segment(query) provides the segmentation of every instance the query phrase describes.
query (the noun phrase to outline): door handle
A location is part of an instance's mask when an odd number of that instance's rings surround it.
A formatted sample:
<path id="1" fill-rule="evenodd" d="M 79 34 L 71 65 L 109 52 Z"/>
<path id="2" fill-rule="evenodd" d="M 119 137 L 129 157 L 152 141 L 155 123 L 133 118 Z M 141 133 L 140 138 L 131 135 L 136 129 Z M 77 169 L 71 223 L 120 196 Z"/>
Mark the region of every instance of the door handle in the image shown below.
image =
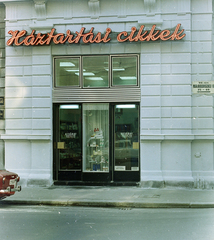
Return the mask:
<path id="1" fill-rule="evenodd" d="M 65 142 L 57 142 L 57 149 L 65 149 Z"/>

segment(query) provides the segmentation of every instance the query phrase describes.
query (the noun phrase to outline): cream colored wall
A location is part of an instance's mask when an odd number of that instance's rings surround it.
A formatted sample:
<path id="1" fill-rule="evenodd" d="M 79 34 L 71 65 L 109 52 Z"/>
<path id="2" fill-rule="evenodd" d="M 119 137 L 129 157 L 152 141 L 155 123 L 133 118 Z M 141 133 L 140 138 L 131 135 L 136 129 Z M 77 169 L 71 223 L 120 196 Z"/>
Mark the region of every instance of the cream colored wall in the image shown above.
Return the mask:
<path id="1" fill-rule="evenodd" d="M 5 14 L 5 8 L 3 4 L 0 4 L 0 98 L 4 98 L 5 92 L 5 20 L 4 22 Z M 4 141 L 2 140 L 0 140 L 0 169 L 3 169 L 4 167 Z M 0 119 L 0 135 L 5 133 L 5 123 L 4 119 Z M 0 105 L 0 111 L 4 111 L 4 105 Z"/>
<path id="2" fill-rule="evenodd" d="M 59 55 L 110 54 L 136 53 L 140 54 L 141 119 L 140 123 L 141 147 L 141 180 L 144 186 L 152 186 L 156 182 L 163 185 L 188 186 L 206 188 L 212 188 L 214 184 L 214 167 L 213 144 L 214 139 L 213 126 L 213 107 L 214 103 L 212 94 L 192 94 L 192 85 L 193 81 L 213 81 L 212 0 L 179 0 L 175 1 L 167 0 L 136 0 L 132 1 L 124 0 L 117 1 L 113 0 L 87 1 L 48 1 L 42 5 L 29 0 L 22 2 L 6 1 L 6 40 L 10 37 L 7 31 L 25 29 L 29 34 L 34 29 L 38 32 L 47 33 L 54 27 L 58 33 L 65 33 L 68 28 L 73 32 L 78 31 L 84 26 L 88 32 L 93 26 L 96 32 L 104 32 L 109 26 L 115 34 L 122 31 L 129 31 L 134 26 L 139 29 L 144 23 L 148 30 L 155 24 L 157 29 L 169 29 L 173 31 L 179 22 L 185 31 L 186 37 L 180 41 L 121 43 L 115 41 L 105 44 L 80 44 L 41 46 L 6 46 L 6 89 L 5 93 L 6 111 L 6 133 L 0 137 L 5 140 L 6 148 L 5 153 L 6 167 L 20 172 L 27 183 L 51 184 L 52 178 L 52 84 L 53 78 L 52 57 Z"/>

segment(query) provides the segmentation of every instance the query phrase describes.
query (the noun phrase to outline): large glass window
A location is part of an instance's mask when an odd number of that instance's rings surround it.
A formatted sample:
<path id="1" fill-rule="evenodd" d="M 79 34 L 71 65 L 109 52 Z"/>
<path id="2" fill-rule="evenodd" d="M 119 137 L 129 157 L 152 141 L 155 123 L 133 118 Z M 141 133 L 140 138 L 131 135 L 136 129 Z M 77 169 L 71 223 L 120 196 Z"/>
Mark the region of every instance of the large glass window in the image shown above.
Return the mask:
<path id="1" fill-rule="evenodd" d="M 108 56 L 86 56 L 84 57 L 83 58 L 83 73 L 82 71 L 83 77 L 83 87 L 108 87 L 109 85 L 109 75 L 108 71 L 109 67 L 109 63 Z"/>
<path id="2" fill-rule="evenodd" d="M 54 62 L 55 72 L 55 87 L 70 87 L 91 88 L 122 87 L 139 87 L 138 70 L 138 55 L 129 54 L 131 55 L 94 55 L 88 56 L 66 57 L 56 57 Z"/>
<path id="3" fill-rule="evenodd" d="M 119 85 L 123 86 L 128 85 L 132 85 L 137 86 L 138 82 L 137 84 L 138 77 L 137 79 L 137 56 L 125 57 L 120 57 L 112 57 L 112 85 L 115 86 Z"/>
<path id="4" fill-rule="evenodd" d="M 115 159 L 114 168 L 115 171 L 139 171 L 139 140 L 138 115 L 138 111 L 139 106 L 135 104 L 119 104 L 115 106 L 114 113 L 115 122 L 114 131 L 114 161 Z"/>
<path id="5" fill-rule="evenodd" d="M 82 136 L 81 125 L 81 105 L 77 104 L 73 104 L 69 105 L 60 105 L 59 110 L 59 120 L 60 118 L 59 127 L 59 140 L 57 143 L 57 148 L 59 151 L 59 169 L 64 171 L 69 170 L 80 170 L 81 172 L 82 164 L 82 144 L 81 140 Z"/>
<path id="6" fill-rule="evenodd" d="M 73 86 L 80 86 L 80 76 L 79 78 L 80 71 L 79 62 L 79 58 L 56 58 L 55 61 L 55 85 L 56 87 Z"/>
<path id="7" fill-rule="evenodd" d="M 83 160 L 84 158 L 83 166 L 83 170 L 87 172 L 95 171 L 98 172 L 109 172 L 109 104 L 102 104 L 96 103 L 98 104 L 83 104 Z"/>
<path id="8" fill-rule="evenodd" d="M 139 152 L 139 103 L 129 103 L 78 103 L 57 104 L 54 107 L 54 113 L 56 125 L 54 129 L 54 173 L 56 180 L 95 181 L 139 181 L 140 177 Z"/>

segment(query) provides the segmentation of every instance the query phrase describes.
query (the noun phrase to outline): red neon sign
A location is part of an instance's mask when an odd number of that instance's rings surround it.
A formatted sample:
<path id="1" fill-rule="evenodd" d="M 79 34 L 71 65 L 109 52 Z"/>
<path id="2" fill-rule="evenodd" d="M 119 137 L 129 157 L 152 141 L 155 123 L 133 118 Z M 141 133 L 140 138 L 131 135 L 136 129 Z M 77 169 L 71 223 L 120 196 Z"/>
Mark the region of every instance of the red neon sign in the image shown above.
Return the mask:
<path id="1" fill-rule="evenodd" d="M 19 46 L 23 45 L 28 46 L 50 45 L 52 41 L 55 44 L 62 44 L 66 43 L 73 44 L 78 44 L 82 40 L 84 44 L 91 43 L 102 43 L 100 42 L 106 43 L 111 40 L 110 35 L 112 31 L 111 28 L 107 28 L 103 37 L 100 31 L 96 34 L 93 32 L 94 28 L 92 27 L 89 32 L 85 33 L 85 29 L 83 26 L 80 31 L 75 33 L 75 35 L 69 30 L 66 31 L 66 34 L 61 33 L 55 34 L 55 28 L 52 29 L 50 33 L 44 34 L 39 33 L 35 35 L 35 30 L 32 31 L 30 35 L 28 35 L 26 30 L 19 31 L 19 30 L 12 31 L 11 29 L 8 33 L 13 36 L 6 42 L 8 46 L 14 45 Z M 129 41 L 130 42 L 155 41 L 160 40 L 165 41 L 170 40 L 174 41 L 175 40 L 179 40 L 183 39 L 186 35 L 183 29 L 179 31 L 181 24 L 177 24 L 177 25 L 173 33 L 170 32 L 170 30 L 165 30 L 161 31 L 155 29 L 157 25 L 153 25 L 151 29 L 144 31 L 144 24 L 140 28 L 138 32 L 135 26 L 131 28 L 131 34 L 125 31 L 121 32 L 117 35 L 117 42 L 125 42 Z"/>

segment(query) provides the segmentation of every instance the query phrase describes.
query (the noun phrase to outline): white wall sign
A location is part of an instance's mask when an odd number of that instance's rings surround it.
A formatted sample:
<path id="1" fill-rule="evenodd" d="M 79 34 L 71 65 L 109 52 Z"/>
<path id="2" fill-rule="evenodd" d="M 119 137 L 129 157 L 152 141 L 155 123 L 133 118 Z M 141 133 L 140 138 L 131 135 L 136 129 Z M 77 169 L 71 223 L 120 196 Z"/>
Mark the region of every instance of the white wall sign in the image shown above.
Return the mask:
<path id="1" fill-rule="evenodd" d="M 198 82 L 193 82 L 192 87 L 192 93 L 207 94 L 213 94 L 214 92 L 214 81 L 202 81 Z"/>

